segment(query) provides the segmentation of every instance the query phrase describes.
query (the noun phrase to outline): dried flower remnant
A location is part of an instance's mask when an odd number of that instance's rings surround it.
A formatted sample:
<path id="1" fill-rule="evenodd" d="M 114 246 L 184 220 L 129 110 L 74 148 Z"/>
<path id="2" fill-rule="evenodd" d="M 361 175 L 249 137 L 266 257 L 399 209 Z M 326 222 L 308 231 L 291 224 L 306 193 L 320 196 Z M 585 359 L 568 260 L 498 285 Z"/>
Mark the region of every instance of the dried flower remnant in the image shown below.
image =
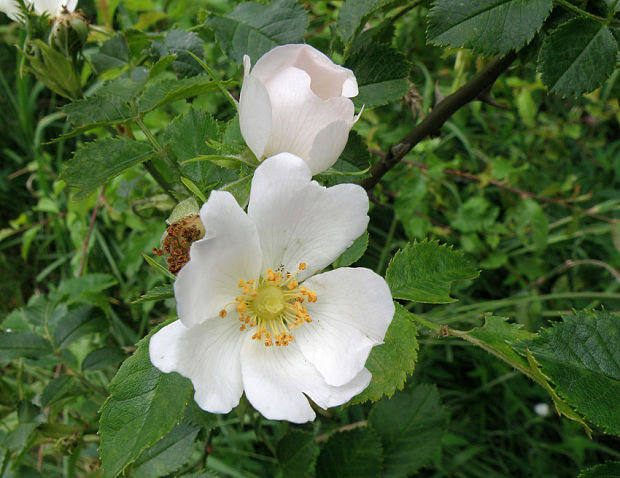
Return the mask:
<path id="1" fill-rule="evenodd" d="M 190 259 L 189 253 L 191 244 L 195 241 L 204 237 L 205 229 L 198 214 L 193 214 L 180 219 L 172 223 L 167 229 L 163 239 L 161 249 L 153 248 L 153 253 L 159 256 L 166 254 L 168 255 L 167 260 L 169 271 L 176 275 L 181 269 Z"/>

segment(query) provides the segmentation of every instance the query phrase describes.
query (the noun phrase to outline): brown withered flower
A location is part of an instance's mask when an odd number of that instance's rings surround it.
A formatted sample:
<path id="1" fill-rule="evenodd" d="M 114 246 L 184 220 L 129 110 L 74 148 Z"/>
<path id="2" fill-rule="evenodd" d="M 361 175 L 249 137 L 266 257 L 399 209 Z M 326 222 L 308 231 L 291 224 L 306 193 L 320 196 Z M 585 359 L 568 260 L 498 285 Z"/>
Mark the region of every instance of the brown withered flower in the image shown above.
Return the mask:
<path id="1" fill-rule="evenodd" d="M 168 269 L 172 273 L 176 275 L 181 269 L 190 259 L 189 251 L 192 243 L 204 237 L 205 229 L 198 214 L 191 214 L 171 223 L 166 230 L 162 243 L 161 248 L 153 248 L 153 253 L 160 256 L 167 254 Z"/>

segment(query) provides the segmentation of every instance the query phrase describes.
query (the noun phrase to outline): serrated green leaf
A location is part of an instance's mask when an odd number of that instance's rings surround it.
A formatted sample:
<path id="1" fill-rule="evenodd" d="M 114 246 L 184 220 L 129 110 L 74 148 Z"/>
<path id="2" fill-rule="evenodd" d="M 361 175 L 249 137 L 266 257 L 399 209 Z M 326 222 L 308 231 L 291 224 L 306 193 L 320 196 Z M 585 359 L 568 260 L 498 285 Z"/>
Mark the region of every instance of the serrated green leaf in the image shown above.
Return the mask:
<path id="1" fill-rule="evenodd" d="M 0 336 L 0 364 L 18 358 L 29 358 L 36 359 L 48 354 L 52 351 L 50 343 L 38 334 L 26 332 L 3 332 Z"/>
<path id="2" fill-rule="evenodd" d="M 129 105 L 125 100 L 116 96 L 106 95 L 96 96 L 74 101 L 63 107 L 63 111 L 67 114 L 67 119 L 75 126 L 81 128 L 115 124 L 125 122 L 133 118 L 133 114 Z"/>
<path id="3" fill-rule="evenodd" d="M 202 75 L 197 76 L 180 80 L 166 79 L 148 86 L 137 102 L 138 109 L 142 113 L 146 113 L 165 104 L 210 92 L 218 89 L 218 85 L 207 77 Z M 235 85 L 236 81 L 223 81 L 222 84 L 229 88 Z"/>
<path id="4" fill-rule="evenodd" d="M 383 446 L 383 464 L 382 477 L 393 478 L 410 476 L 423 466 L 440 447 L 442 437 L 446 431 L 447 419 L 447 414 L 439 402 L 439 394 L 435 385 L 418 385 L 414 389 L 399 393 L 389 399 L 381 400 L 373 406 L 368 418 L 368 422 L 378 433 L 381 438 Z"/>
<path id="5" fill-rule="evenodd" d="M 300 430 L 294 430 L 283 436 L 279 441 L 276 448 L 276 456 L 284 474 L 284 476 L 292 478 L 302 478 L 308 474 L 318 450 L 316 439 L 313 433 Z"/>
<path id="6" fill-rule="evenodd" d="M 101 331 L 106 329 L 108 325 L 106 320 L 94 310 L 92 306 L 85 305 L 78 308 L 70 310 L 58 323 L 54 332 L 54 342 L 60 348 L 66 347 L 79 338 L 87 334 Z"/>
<path id="7" fill-rule="evenodd" d="M 395 298 L 430 303 L 448 303 L 456 301 L 449 296 L 451 283 L 456 280 L 474 279 L 479 275 L 479 271 L 459 252 L 453 250 L 445 245 L 441 245 L 436 241 L 426 241 L 407 244 L 404 250 L 398 251 L 391 260 L 386 273 L 386 280 Z"/>
<path id="8" fill-rule="evenodd" d="M 97 53 L 93 54 L 91 58 L 91 62 L 95 70 L 100 73 L 110 69 L 124 66 L 129 63 L 129 49 L 126 38 L 120 33 L 105 42 Z"/>
<path id="9" fill-rule="evenodd" d="M 541 367 L 543 372 L 552 381 L 558 394 L 590 421 L 611 433 L 620 434 L 620 417 L 617 406 L 620 395 L 620 319 L 606 311 L 579 312 L 574 315 L 563 315 L 564 321 L 542 331 L 533 339 L 524 343 Z"/>
<path id="10" fill-rule="evenodd" d="M 98 349 L 91 352 L 86 356 L 82 362 L 81 367 L 83 371 L 103 370 L 113 366 L 124 360 L 127 355 L 123 350 L 113 347 L 104 347 L 99 349 Z"/>
<path id="11" fill-rule="evenodd" d="M 388 45 L 377 43 L 373 43 L 362 48 L 354 49 L 344 65 L 355 73 L 359 89 L 359 95 L 352 99 L 357 106 L 373 107 L 399 100 L 409 89 L 408 77 L 410 66 L 403 55 Z"/>
<path id="12" fill-rule="evenodd" d="M 538 31 L 553 7 L 553 0 L 480 0 L 468 2 L 457 0 L 436 0 L 429 13 L 427 36 L 429 42 L 442 46 L 470 48 L 476 52 L 488 55 L 503 55 L 512 50 L 518 50 L 530 41 Z"/>
<path id="13" fill-rule="evenodd" d="M 559 396 L 553 387 L 548 376 L 543 373 L 540 365 L 529 350 L 525 349 L 525 353 L 530 370 L 530 377 L 538 383 L 548 392 L 554 403 L 557 413 L 581 424 L 588 435 L 591 436 L 591 429 L 585 422 L 582 416 L 577 413 L 566 401 Z"/>
<path id="14" fill-rule="evenodd" d="M 345 45 L 350 45 L 360 31 L 364 26 L 369 18 L 377 11 L 392 4 L 403 3 L 399 0 L 346 0 L 342 5 L 338 17 L 336 28 Z"/>
<path id="15" fill-rule="evenodd" d="M 131 300 L 131 304 L 135 304 L 144 302 L 153 301 L 166 300 L 164 299 L 174 298 L 174 291 L 172 285 L 164 285 L 162 286 L 158 286 L 153 289 L 142 295 L 138 298 L 132 301 Z"/>
<path id="16" fill-rule="evenodd" d="M 122 137 L 116 138 L 103 138 L 87 144 L 76 152 L 73 158 L 66 162 L 61 173 L 61 178 L 71 187 L 75 187 L 80 190 L 72 197 L 77 200 L 84 198 L 111 179 L 121 174 L 132 167 L 147 160 L 154 154 L 152 149 L 148 144 Z"/>
<path id="17" fill-rule="evenodd" d="M 301 42 L 308 23 L 308 14 L 296 0 L 276 0 L 270 5 L 265 5 L 249 2 L 240 4 L 231 12 L 223 16 L 214 16 L 209 18 L 206 23 L 214 32 L 216 40 L 224 52 L 237 63 L 241 63 L 244 55 L 248 54 L 254 64 L 264 53 L 279 45 Z"/>
<path id="18" fill-rule="evenodd" d="M 511 344 L 532 338 L 533 334 L 524 329 L 522 325 L 508 322 L 507 318 L 490 315 L 486 315 L 484 323 L 482 327 L 477 327 L 469 331 L 455 331 L 451 329 L 451 334 L 460 337 L 469 342 L 482 348 L 500 358 L 519 370 L 524 373 L 529 374 L 530 367 L 526 359 L 519 354 Z"/>
<path id="19" fill-rule="evenodd" d="M 350 247 L 346 250 L 332 264 L 334 268 L 345 267 L 350 265 L 354 263 L 362 257 L 367 248 L 368 244 L 369 236 L 367 232 L 366 232 L 356 239 Z"/>
<path id="20" fill-rule="evenodd" d="M 603 81 L 614 71 L 618 46 L 609 28 L 596 21 L 587 18 L 579 17 L 563 24 L 545 38 L 540 54 L 538 68 L 542 75 L 543 83 L 553 92 L 568 96 L 576 96 L 592 91 L 602 85 Z"/>
<path id="21" fill-rule="evenodd" d="M 156 478 L 167 475 L 173 472 L 189 461 L 194 450 L 194 442 L 198 433 L 200 428 L 184 424 L 180 424 L 175 426 L 165 437 L 144 451 L 135 463 L 133 469 L 133 475 L 137 477 L 148 478 Z"/>
<path id="22" fill-rule="evenodd" d="M 317 472 L 316 476 L 323 478 L 377 478 L 381 472 L 382 454 L 381 440 L 374 430 L 368 427 L 364 427 L 346 431 L 334 433 L 321 448 L 316 467 Z"/>
<path id="23" fill-rule="evenodd" d="M 209 113 L 192 108 L 186 113 L 176 118 L 168 127 L 164 134 L 164 142 L 169 144 L 169 149 L 179 163 L 200 156 L 214 154 L 218 152 L 208 145 L 208 141 L 221 141 L 222 129 L 220 125 Z M 181 164 L 181 170 L 183 174 L 197 184 L 200 190 L 235 181 L 238 177 L 235 172 L 223 168 L 209 161 L 192 162 Z"/>
<path id="24" fill-rule="evenodd" d="M 124 362 L 110 384 L 111 395 L 102 406 L 99 433 L 101 437 L 100 449 L 105 478 L 115 477 L 129 464 L 136 460 L 144 450 L 155 443 L 171 430 L 173 426 L 179 422 L 190 396 L 192 388 L 190 382 L 176 373 L 164 374 L 152 365 L 149 358 L 148 344 L 153 332 L 139 342 L 135 354 Z"/>
<path id="25" fill-rule="evenodd" d="M 417 360 L 418 344 L 416 338 L 417 330 L 411 318 L 411 314 L 400 304 L 395 303 L 395 314 L 384 338 L 384 343 L 373 348 L 368 358 L 365 366 L 372 373 L 372 378 L 368 387 L 357 396 L 352 399 L 352 403 L 361 403 L 368 400 L 376 401 L 385 396 L 391 397 L 397 390 L 401 390 L 406 382 L 407 376 L 412 374 Z"/>
<path id="26" fill-rule="evenodd" d="M 601 464 L 582 470 L 578 476 L 578 478 L 620 478 L 620 462 L 614 461 Z"/>

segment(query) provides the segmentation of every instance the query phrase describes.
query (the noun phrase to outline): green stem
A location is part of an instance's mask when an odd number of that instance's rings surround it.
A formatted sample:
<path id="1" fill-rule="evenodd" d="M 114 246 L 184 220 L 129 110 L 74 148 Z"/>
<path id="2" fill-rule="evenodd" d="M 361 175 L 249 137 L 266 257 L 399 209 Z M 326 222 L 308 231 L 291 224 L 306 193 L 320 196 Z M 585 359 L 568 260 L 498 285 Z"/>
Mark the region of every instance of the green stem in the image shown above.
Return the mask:
<path id="1" fill-rule="evenodd" d="M 180 201 L 175 195 L 171 187 L 164 178 L 150 161 L 145 161 L 143 165 L 147 171 L 164 191 L 175 203 Z"/>
<path id="2" fill-rule="evenodd" d="M 438 332 L 441 330 L 441 326 L 422 317 L 418 315 L 411 313 L 410 314 L 415 321 L 419 324 L 434 331 Z"/>
<path id="3" fill-rule="evenodd" d="M 566 0 L 555 0 L 556 4 L 561 6 L 576 13 L 581 16 L 589 18 L 600 23 L 607 24 L 608 20 L 604 18 L 597 16 L 579 8 Z"/>
<path id="4" fill-rule="evenodd" d="M 191 190 L 185 184 L 182 180 L 182 174 L 179 165 L 169 156 L 165 150 L 159 143 L 156 138 L 144 123 L 141 116 L 137 114 L 136 119 L 136 123 L 141 130 L 145 135 L 147 139 L 154 149 L 166 162 L 170 167 L 177 180 L 187 191 L 191 196 L 195 196 Z"/>
<path id="5" fill-rule="evenodd" d="M 371 167 L 370 176 L 357 183 L 369 191 L 376 185 L 384 175 L 400 162 L 411 149 L 426 137 L 437 132 L 450 117 L 458 110 L 465 105 L 479 97 L 483 92 L 492 86 L 501 73 L 505 71 L 517 57 L 514 51 L 503 57 L 492 61 L 473 78 L 454 93 L 446 97 L 438 103 L 434 109 L 399 142 L 390 148 L 385 156 Z"/>
<path id="6" fill-rule="evenodd" d="M 234 107 L 235 111 L 238 109 L 238 103 L 235 99 L 223 86 L 215 73 L 206 63 L 196 56 L 192 51 L 186 50 L 186 52 L 192 56 L 208 74 L 215 83 L 220 90 L 231 104 Z"/>

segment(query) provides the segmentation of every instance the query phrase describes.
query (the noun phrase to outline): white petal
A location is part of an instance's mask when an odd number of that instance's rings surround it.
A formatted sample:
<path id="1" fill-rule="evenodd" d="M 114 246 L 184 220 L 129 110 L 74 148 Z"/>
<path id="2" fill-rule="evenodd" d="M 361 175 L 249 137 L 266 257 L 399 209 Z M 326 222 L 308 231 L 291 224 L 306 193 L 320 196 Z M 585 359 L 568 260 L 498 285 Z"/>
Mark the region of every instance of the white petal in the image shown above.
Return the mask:
<path id="1" fill-rule="evenodd" d="M 322 408 L 327 408 L 345 403 L 366 388 L 370 380 L 370 373 L 365 369 L 349 383 L 341 387 L 334 387 L 327 384 L 319 372 L 303 356 L 294 343 L 286 347 L 266 347 L 260 342 L 252 340 L 244 343 L 241 353 L 241 363 L 243 382 L 246 396 L 252 405 L 268 419 L 287 420 L 296 423 L 302 423 L 315 419 L 315 414 L 307 401 L 306 395 Z"/>
<path id="2" fill-rule="evenodd" d="M 206 230 L 204 238 L 193 243 L 190 249 L 190 261 L 180 270 L 174 285 L 178 316 L 185 326 L 191 327 L 217 315 L 224 306 L 234 301 L 235 296 L 239 295 L 238 283 L 241 278 L 249 280 L 258 278 L 260 274 L 261 256 L 258 236 L 255 226 L 230 193 L 221 191 L 214 191 L 201 209 L 200 216 Z"/>
<path id="3" fill-rule="evenodd" d="M 20 12 L 19 3 L 15 0 L 0 0 L 0 12 L 5 13 L 11 19 L 14 21 L 20 21 L 19 16 Z"/>
<path id="4" fill-rule="evenodd" d="M 248 146 L 259 160 L 263 157 L 264 151 L 270 137 L 272 126 L 272 108 L 270 99 L 266 88 L 258 79 L 251 75 L 245 75 L 241 91 L 239 105 L 238 105 L 240 128 L 243 136 Z"/>
<path id="5" fill-rule="evenodd" d="M 49 16 L 54 17 L 58 15 L 62 9 L 62 5 L 64 4 L 64 1 L 58 0 L 34 0 L 34 6 L 36 15 L 42 15 L 45 11 Z"/>
<path id="6" fill-rule="evenodd" d="M 352 101 L 347 98 L 339 96 L 323 100 L 312 91 L 310 76 L 304 71 L 294 67 L 290 67 L 282 71 L 276 76 L 265 83 L 271 101 L 272 121 L 271 135 L 264 152 L 266 157 L 283 152 L 289 152 L 304 159 L 308 159 L 313 142 L 320 131 L 328 125 L 335 121 L 342 120 L 353 126 L 354 108 Z"/>
<path id="7" fill-rule="evenodd" d="M 238 403 L 243 390 L 240 363 L 240 352 L 243 341 L 248 339 L 247 333 L 240 332 L 235 318 L 229 317 L 223 319 L 217 318 L 188 329 L 178 320 L 164 327 L 152 336 L 149 346 L 150 359 L 154 366 L 166 373 L 177 372 L 191 380 L 195 390 L 194 399 L 201 408 L 211 413 L 227 413 Z"/>
<path id="8" fill-rule="evenodd" d="M 312 145 L 307 162 L 313 174 L 313 175 L 326 170 L 334 164 L 344 149 L 346 145 L 352 124 L 346 121 L 339 120 L 329 124 L 320 131 L 315 138 Z"/>
<path id="9" fill-rule="evenodd" d="M 313 321 L 293 330 L 295 341 L 306 358 L 318 369 L 328 384 L 337 386 L 347 383 L 362 370 L 373 346 L 382 343 L 387 329 L 393 317 L 395 310 L 390 291 L 384 279 L 369 269 L 361 268 L 340 268 L 311 277 L 302 284 L 317 294 L 318 302 L 307 304 L 307 309 Z"/>
<path id="10" fill-rule="evenodd" d="M 367 212 L 369 204 L 366 192 L 359 185 L 343 184 L 326 188 L 311 180 L 311 173 L 305 162 L 291 154 L 283 153 L 266 160 L 257 168 L 252 183 L 248 213 L 258 230 L 263 258 L 263 270 L 269 267 L 275 269 L 283 264 L 285 271 L 296 272 L 300 263 L 305 262 L 308 268 L 298 276 L 301 280 L 332 263 L 366 229 L 368 222 Z"/>
<path id="11" fill-rule="evenodd" d="M 325 55 L 321 52 L 307 45 L 299 54 L 294 66 L 307 72 L 311 78 L 311 88 L 320 98 L 325 99 L 332 97 L 343 95 L 343 86 L 347 81 L 347 90 L 350 90 L 350 77 L 355 81 L 355 77 L 352 71 L 335 64 Z"/>
<path id="12" fill-rule="evenodd" d="M 78 0 L 65 0 L 65 2 L 63 2 L 63 4 L 69 12 L 73 12 L 77 6 Z"/>
<path id="13" fill-rule="evenodd" d="M 323 99 L 338 96 L 352 97 L 357 95 L 357 82 L 352 71 L 335 64 L 323 53 L 309 45 L 301 44 L 292 44 L 276 47 L 261 57 L 257 62 L 251 73 L 265 83 L 284 69 L 293 66 L 307 72 L 311 78 L 311 86 L 316 95 Z"/>
<path id="14" fill-rule="evenodd" d="M 347 78 L 344 83 L 342 89 L 342 95 L 350 98 L 358 95 L 358 86 L 355 75 L 352 71 L 347 69 Z"/>
<path id="15" fill-rule="evenodd" d="M 259 58 L 252 70 L 252 75 L 259 79 L 263 83 L 267 82 L 273 75 L 278 73 L 282 70 L 295 64 L 300 53 L 307 45 L 301 44 L 288 44 L 280 46 L 274 48 Z"/>

